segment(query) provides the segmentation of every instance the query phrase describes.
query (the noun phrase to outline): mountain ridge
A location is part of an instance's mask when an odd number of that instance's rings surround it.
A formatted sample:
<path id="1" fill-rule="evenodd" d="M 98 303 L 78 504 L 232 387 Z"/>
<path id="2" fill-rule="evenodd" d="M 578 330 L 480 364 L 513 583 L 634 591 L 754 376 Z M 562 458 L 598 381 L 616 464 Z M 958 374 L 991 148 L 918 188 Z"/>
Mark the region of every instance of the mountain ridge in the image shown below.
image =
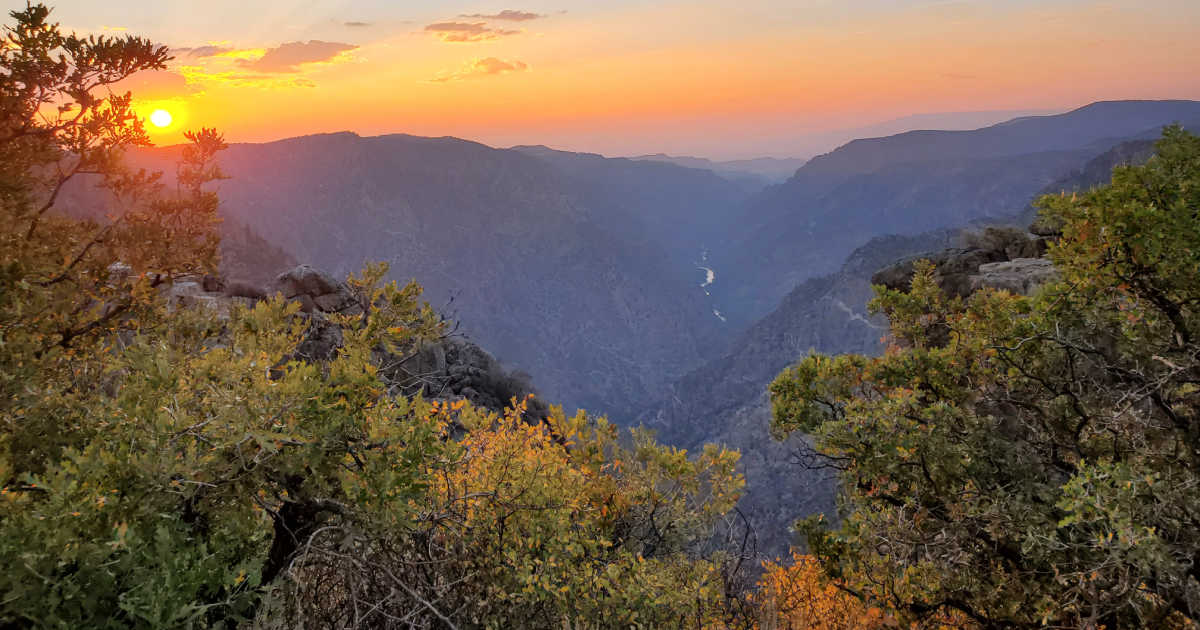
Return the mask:
<path id="1" fill-rule="evenodd" d="M 717 290 L 734 325 L 747 326 L 772 308 L 793 287 L 807 278 L 833 272 L 854 249 L 876 235 L 915 234 L 934 228 L 966 226 L 978 218 L 1018 214 L 1037 191 L 1124 139 L 1144 135 L 1169 123 L 1200 120 L 1200 101 L 1103 101 L 1061 114 L 1032 117 L 971 131 L 914 131 L 881 138 L 856 140 L 806 163 L 789 181 L 767 188 L 749 200 L 742 221 L 732 226 L 717 262 L 729 282 Z"/>

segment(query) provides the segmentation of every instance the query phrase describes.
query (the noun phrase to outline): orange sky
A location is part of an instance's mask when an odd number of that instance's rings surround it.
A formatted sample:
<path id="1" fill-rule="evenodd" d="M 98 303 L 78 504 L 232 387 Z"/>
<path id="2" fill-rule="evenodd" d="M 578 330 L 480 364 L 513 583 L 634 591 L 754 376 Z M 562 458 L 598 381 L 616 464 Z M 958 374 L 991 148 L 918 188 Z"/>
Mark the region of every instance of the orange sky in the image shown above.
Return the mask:
<path id="1" fill-rule="evenodd" d="M 130 83 L 145 113 L 159 107 L 170 110 L 177 122 L 154 137 L 163 144 L 178 141 L 181 128 L 217 126 L 233 141 L 260 141 L 322 131 L 351 130 L 363 134 L 404 133 L 459 136 L 501 146 L 538 143 L 615 155 L 661 152 L 722 157 L 805 155 L 815 149 L 824 133 L 919 113 L 994 110 L 1062 110 L 1098 100 L 1133 98 L 1200 98 L 1200 3 L 1193 0 L 1092 1 L 1074 0 L 907 1 L 903 0 L 768 0 L 661 2 L 607 1 L 486 5 L 473 2 L 234 0 L 185 1 L 57 2 L 55 16 L 66 28 L 84 32 L 128 32 L 148 36 L 175 49 L 171 70 Z"/>

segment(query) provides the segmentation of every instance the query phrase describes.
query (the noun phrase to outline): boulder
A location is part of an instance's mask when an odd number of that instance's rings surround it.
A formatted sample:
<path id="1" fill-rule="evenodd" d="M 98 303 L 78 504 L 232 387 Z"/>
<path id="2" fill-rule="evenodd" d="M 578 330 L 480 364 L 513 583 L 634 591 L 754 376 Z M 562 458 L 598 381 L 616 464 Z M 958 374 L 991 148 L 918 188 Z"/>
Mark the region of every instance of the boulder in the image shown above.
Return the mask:
<path id="1" fill-rule="evenodd" d="M 312 297 L 306 294 L 300 294 L 291 298 L 299 302 L 300 306 L 300 310 L 302 313 L 311 314 L 317 310 Z"/>
<path id="2" fill-rule="evenodd" d="M 346 285 L 328 274 L 317 270 L 307 265 L 301 265 L 278 276 L 273 282 L 270 289 L 271 293 L 280 292 L 285 298 L 300 300 L 302 311 L 307 313 L 318 312 L 356 315 L 362 313 L 362 307 L 353 291 Z"/>
<path id="3" fill-rule="evenodd" d="M 165 297 L 169 309 L 174 309 L 182 307 L 195 306 L 198 302 L 197 297 L 205 294 L 202 286 L 199 282 L 188 280 L 178 280 L 172 283 L 160 286 L 159 289 Z"/>
<path id="4" fill-rule="evenodd" d="M 247 283 L 202 276 L 179 278 L 161 288 L 173 307 L 208 308 L 226 317 L 235 303 L 251 305 L 275 292 L 300 303 L 300 317 L 309 323 L 306 334 L 294 352 L 272 368 L 273 376 L 289 360 L 315 362 L 332 360 L 343 343 L 342 328 L 329 317 L 333 314 L 362 314 L 362 304 L 349 286 L 305 264 L 277 276 L 267 291 Z M 505 368 L 490 354 L 470 341 L 453 337 L 426 342 L 418 351 L 406 356 L 389 356 L 383 348 L 376 349 L 381 375 L 392 392 L 411 396 L 419 394 L 430 400 L 468 400 L 474 405 L 497 411 L 503 410 L 514 397 L 520 400 L 533 392 L 528 375 Z M 543 420 L 550 408 L 535 398 L 526 412 L 529 420 Z M 110 269 L 110 275 L 131 274 L 127 267 Z"/>
<path id="5" fill-rule="evenodd" d="M 981 265 L 976 275 L 971 276 L 971 285 L 974 291 L 987 287 L 1005 290 L 1015 293 L 1027 295 L 1040 286 L 1058 278 L 1058 274 L 1051 261 L 1044 258 L 1020 258 L 1009 261 L 992 263 Z"/>
<path id="6" fill-rule="evenodd" d="M 285 298 L 292 298 L 303 294 L 312 297 L 334 293 L 341 287 L 341 283 L 330 275 L 315 269 L 308 265 L 301 265 L 279 275 L 272 284 L 273 291 L 281 292 Z"/>
<path id="7" fill-rule="evenodd" d="M 968 247 L 926 253 L 906 258 L 879 271 L 872 278 L 872 284 L 880 284 L 894 290 L 909 290 L 916 261 L 927 258 L 936 268 L 938 285 L 949 296 L 966 297 L 983 286 L 992 286 L 1020 293 L 1026 293 L 1053 276 L 1053 268 L 1050 262 L 1042 259 L 1053 237 L 1030 233 L 1020 229 L 1005 227 L 990 227 L 976 233 L 965 233 L 963 237 Z"/>
<path id="8" fill-rule="evenodd" d="M 324 312 L 331 313 L 335 313 L 356 314 L 361 313 L 361 307 L 358 302 L 348 290 L 344 290 L 339 292 L 316 296 L 313 300 L 317 308 Z"/>
<path id="9" fill-rule="evenodd" d="M 1009 260 L 1025 258 L 1040 258 L 1047 252 L 1048 248 L 1049 239 L 1042 237 L 1035 237 L 1022 241 L 1011 243 L 1005 248 L 1005 253 Z"/>

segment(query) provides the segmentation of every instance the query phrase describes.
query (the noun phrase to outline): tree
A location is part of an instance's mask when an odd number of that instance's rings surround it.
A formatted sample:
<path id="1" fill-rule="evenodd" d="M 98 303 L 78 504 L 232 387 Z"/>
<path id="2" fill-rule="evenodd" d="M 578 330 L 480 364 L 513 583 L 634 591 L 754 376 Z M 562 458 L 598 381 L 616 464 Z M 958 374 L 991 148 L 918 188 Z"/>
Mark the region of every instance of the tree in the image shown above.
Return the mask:
<path id="1" fill-rule="evenodd" d="M 841 472 L 844 518 L 841 529 L 830 532 L 811 520 L 803 528 L 825 572 L 862 597 L 919 623 L 951 610 L 980 627 L 1195 627 L 1200 611 L 1200 417 L 1197 394 L 1200 381 L 1200 140 L 1175 126 L 1166 129 L 1149 164 L 1116 168 L 1111 184 L 1079 195 L 1042 197 L 1043 219 L 1062 227 L 1062 239 L 1049 250 L 1062 279 L 1030 297 L 983 289 L 964 300 L 942 296 L 930 265 L 919 266 L 908 293 L 879 289 L 873 307 L 890 317 L 893 342 L 882 357 L 812 355 L 783 373 L 771 386 L 777 432 L 812 431 L 818 448 Z"/>
<path id="2" fill-rule="evenodd" d="M 4 29 L 5 42 L 0 54 L 0 138 L 0 219 L 5 227 L 0 235 L 0 323 L 4 330 L 3 378 L 0 382 L 5 412 L 19 410 L 20 438 L 8 445 L 18 471 L 31 470 L 63 444 L 77 419 L 57 402 L 77 392 L 98 375 L 84 359 L 127 321 L 153 319 L 152 289 L 174 274 L 211 270 L 215 264 L 215 241 L 210 233 L 216 210 L 215 199 L 201 188 L 213 175 L 211 158 L 223 146 L 213 131 L 198 134 L 183 166 L 188 191 L 171 199 L 161 196 L 156 175 L 122 169 L 119 158 L 126 148 L 149 144 L 139 120 L 131 113 L 131 95 L 96 94 L 135 73 L 163 68 L 167 51 L 139 38 L 81 37 L 61 34 L 43 5 L 12 13 L 16 25 Z M 101 185 L 121 200 L 122 215 L 104 225 L 66 219 L 53 213 L 65 186 L 79 176 L 99 177 Z M 134 283 L 110 283 L 110 265 L 120 259 L 148 271 Z"/>

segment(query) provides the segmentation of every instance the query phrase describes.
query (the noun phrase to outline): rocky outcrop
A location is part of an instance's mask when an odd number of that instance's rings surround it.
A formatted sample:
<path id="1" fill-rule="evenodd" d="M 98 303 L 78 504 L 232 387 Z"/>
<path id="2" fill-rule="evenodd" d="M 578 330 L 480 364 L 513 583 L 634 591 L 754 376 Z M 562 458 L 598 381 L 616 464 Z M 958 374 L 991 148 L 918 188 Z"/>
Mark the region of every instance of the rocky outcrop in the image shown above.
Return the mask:
<path id="1" fill-rule="evenodd" d="M 167 300 L 168 308 L 191 307 L 204 307 L 210 309 L 223 317 L 228 316 L 231 307 L 236 304 L 252 306 L 256 300 L 248 297 L 233 295 L 227 292 L 223 281 L 211 276 L 184 276 L 164 284 L 161 290 Z"/>
<path id="2" fill-rule="evenodd" d="M 495 410 L 500 410 L 535 393 L 529 375 L 507 369 L 489 353 L 477 345 L 460 337 L 449 337 L 426 343 L 418 352 L 406 357 L 383 357 L 381 373 L 397 392 L 409 396 L 421 395 L 427 400 L 451 400 L 466 399 L 475 406 Z M 527 417 L 544 420 L 549 410 L 545 402 L 536 397 L 529 401 Z"/>
<path id="3" fill-rule="evenodd" d="M 163 285 L 162 290 L 170 308 L 200 307 L 209 309 L 226 318 L 235 304 L 252 306 L 256 301 L 277 294 L 300 304 L 300 315 L 310 324 L 307 333 L 290 359 L 306 361 L 331 360 L 343 343 L 342 331 L 331 315 L 359 315 L 363 313 L 362 301 L 351 288 L 331 275 L 307 265 L 300 265 L 278 275 L 264 288 L 245 282 L 228 280 L 215 276 L 187 276 Z M 404 356 L 389 355 L 381 350 L 377 356 L 381 374 L 393 395 L 422 396 L 427 400 L 467 400 L 477 406 L 497 411 L 504 409 L 514 399 L 523 400 L 534 392 L 529 375 L 507 369 L 489 353 L 464 338 L 452 336 L 427 342 L 417 352 Z M 529 403 L 527 417 L 537 420 L 546 418 L 549 406 L 535 397 Z M 109 271 L 111 281 L 123 281 L 133 273 L 127 264 L 117 263 Z"/>
<path id="4" fill-rule="evenodd" d="M 332 313 L 350 315 L 357 315 L 363 313 L 363 307 L 358 298 L 349 287 L 328 274 L 306 265 L 301 265 L 279 275 L 268 288 L 267 294 L 281 293 L 285 299 L 299 301 L 303 313 Z"/>
<path id="5" fill-rule="evenodd" d="M 980 232 L 963 236 L 969 247 L 947 249 L 910 256 L 880 270 L 872 276 L 872 283 L 896 290 L 910 289 L 916 261 L 929 260 L 935 267 L 938 285 L 948 296 L 965 297 L 984 287 L 1002 289 L 1021 294 L 1030 294 L 1033 290 L 1057 277 L 1051 262 L 1041 256 L 1046 252 L 1050 238 L 1016 229 L 991 227 Z"/>
<path id="6" fill-rule="evenodd" d="M 1005 253 L 1001 251 L 972 248 L 954 248 L 941 251 L 924 253 L 905 258 L 881 270 L 871 277 L 872 284 L 882 285 L 895 290 L 906 290 L 910 289 L 916 263 L 921 260 L 928 260 L 936 267 L 939 286 L 947 295 L 963 297 L 970 294 L 972 287 L 971 278 L 983 265 L 1007 260 Z"/>

